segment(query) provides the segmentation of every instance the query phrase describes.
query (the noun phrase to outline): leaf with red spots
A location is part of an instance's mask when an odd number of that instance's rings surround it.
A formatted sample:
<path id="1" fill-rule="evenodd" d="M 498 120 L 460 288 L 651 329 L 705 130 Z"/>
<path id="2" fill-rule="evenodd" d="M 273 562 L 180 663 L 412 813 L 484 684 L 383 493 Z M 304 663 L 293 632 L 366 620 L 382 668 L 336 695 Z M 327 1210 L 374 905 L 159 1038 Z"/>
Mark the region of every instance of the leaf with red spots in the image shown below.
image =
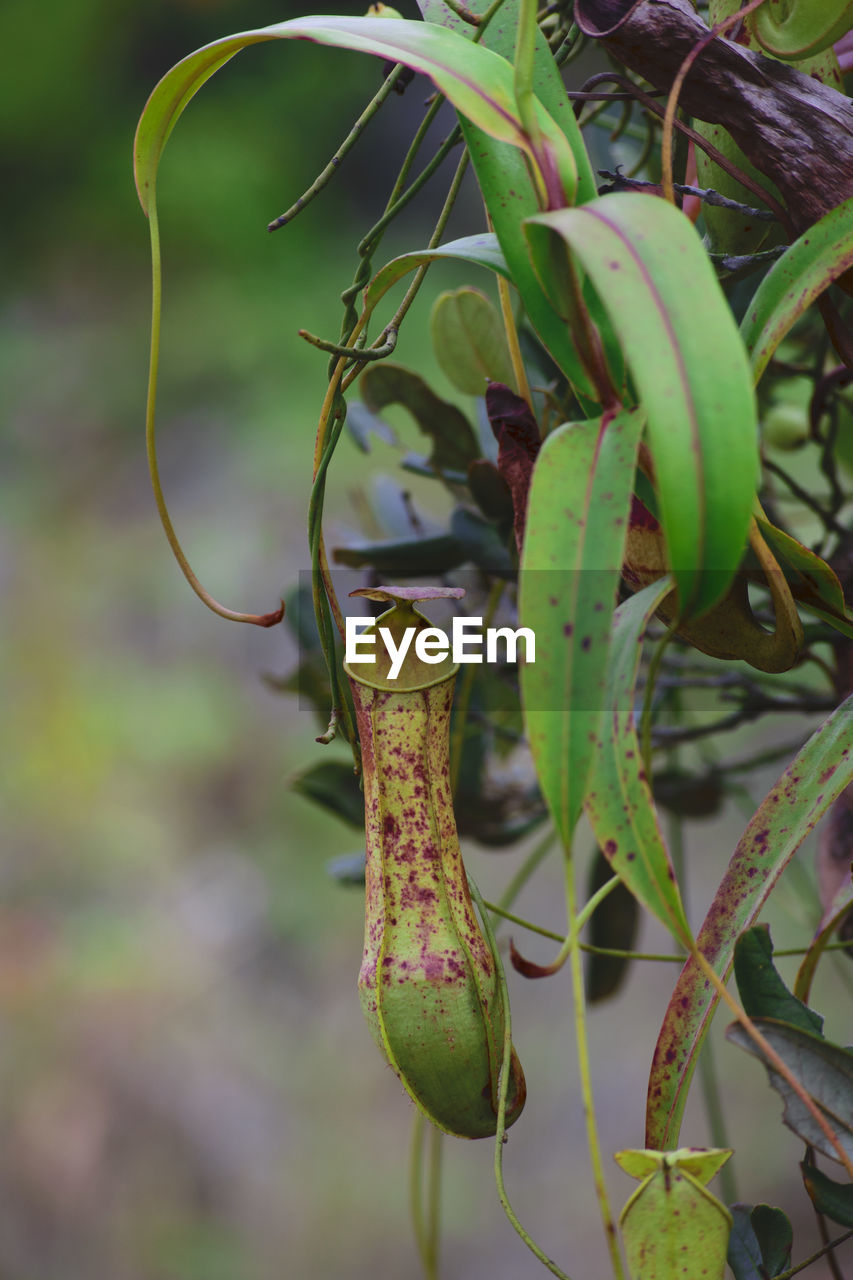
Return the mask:
<path id="1" fill-rule="evenodd" d="M 521 682 L 525 722 L 542 792 L 567 851 L 583 804 L 594 738 L 604 698 L 611 618 L 615 605 L 642 418 L 637 411 L 561 426 L 547 438 L 537 458 L 529 499 L 526 534 L 519 582 L 519 612 L 522 625 L 533 630 L 536 641 L 535 662 L 524 665 Z"/>
<path id="2" fill-rule="evenodd" d="M 560 267 L 567 268 L 566 255 L 589 276 L 602 301 L 622 349 L 648 423 L 647 433 L 654 464 L 661 519 L 684 616 L 699 616 L 724 595 L 745 551 L 759 471 L 755 401 L 748 358 L 730 310 L 700 239 L 689 220 L 667 202 L 630 192 L 605 196 L 577 208 L 555 210 L 529 218 L 525 224 L 534 264 L 543 280 L 560 280 Z"/>
<path id="3" fill-rule="evenodd" d="M 832 803 L 853 778 L 853 697 L 849 697 L 826 719 L 786 769 L 753 816 L 734 853 L 697 938 L 699 948 L 722 979 L 729 973 L 737 937 L 754 923 L 789 860 Z M 647 1145 L 664 1148 L 677 1142 L 688 1089 L 697 1057 L 719 999 L 694 961 L 688 960 L 681 972 L 666 1013 L 655 1050 L 647 1097 L 646 1136 Z"/>
<path id="4" fill-rule="evenodd" d="M 615 613 L 610 659 L 606 680 L 606 695 L 585 803 L 588 817 L 601 850 L 637 899 L 659 918 L 672 935 L 686 945 L 691 935 L 667 848 L 661 832 L 649 782 L 644 771 L 634 721 L 633 707 L 642 640 L 648 623 L 672 585 L 669 579 L 649 586 L 623 603 Z"/>

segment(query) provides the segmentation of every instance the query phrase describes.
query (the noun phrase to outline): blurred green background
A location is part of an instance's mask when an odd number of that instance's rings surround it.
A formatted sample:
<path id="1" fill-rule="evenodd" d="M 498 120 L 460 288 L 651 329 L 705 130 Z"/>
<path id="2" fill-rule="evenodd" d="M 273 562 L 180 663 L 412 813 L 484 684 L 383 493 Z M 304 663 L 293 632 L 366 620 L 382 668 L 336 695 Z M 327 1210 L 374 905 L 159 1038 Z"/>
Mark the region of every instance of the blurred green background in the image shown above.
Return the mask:
<path id="1" fill-rule="evenodd" d="M 310 711 L 270 691 L 261 676 L 291 671 L 297 655 L 287 631 L 230 626 L 203 610 L 171 561 L 150 494 L 142 437 L 149 319 L 148 239 L 129 170 L 133 128 L 149 91 L 168 66 L 208 39 L 312 10 L 265 0 L 158 0 L 141 6 L 97 0 L 6 1 L 0 10 L 3 190 L 2 367 L 5 409 L 0 433 L 2 645 L 0 935 L 0 1276 L 5 1280 L 245 1280 L 416 1276 L 404 1178 L 411 1108 L 369 1041 L 354 992 L 361 949 L 361 897 L 327 877 L 327 859 L 353 850 L 352 834 L 287 791 L 289 775 L 321 756 Z M 325 196 L 290 227 L 270 237 L 265 226 L 306 187 L 379 83 L 378 62 L 302 44 L 266 46 L 242 54 L 194 100 L 167 150 L 160 183 L 165 263 L 165 322 L 159 422 L 163 479 L 176 524 L 195 568 L 216 596 L 236 608 L 266 611 L 307 566 L 304 528 L 314 426 L 325 383 L 325 358 L 295 336 L 299 326 L 336 338 L 358 239 L 378 214 L 428 90 L 420 81 L 388 104 Z M 509 1181 L 522 1216 L 547 1249 L 588 1278 L 603 1262 L 586 1162 L 566 982 L 522 985 L 517 979 L 516 1038 L 531 1088 L 526 1117 L 509 1144 Z M 504 1222 L 491 1187 L 491 1144 L 447 1144 L 446 1280 L 523 1280 L 541 1272 Z M 644 1078 L 672 974 L 631 977 L 629 1055 L 624 1012 L 597 1011 L 591 1024 L 605 1150 L 640 1144 Z M 777 1199 L 777 1167 L 797 1158 L 755 1067 L 734 1103 L 735 1123 L 762 1105 L 768 1132 L 741 1163 L 753 1198 Z M 333 531 L 355 527 L 353 488 L 366 482 L 366 460 L 349 444 L 330 496 Z M 561 928 L 557 867 L 520 904 L 548 926 Z M 437 191 L 384 246 L 383 256 L 424 243 Z M 423 365 L 429 301 L 420 303 L 400 341 L 398 359 Z M 485 893 L 499 889 L 519 857 L 469 851 Z M 732 814 L 715 834 L 707 885 L 718 875 L 743 819 Z M 782 898 L 781 918 L 799 942 L 812 921 L 799 889 Z M 686 1140 L 706 1140 L 698 1111 Z M 459 216 L 478 226 L 471 192 Z M 698 908 L 706 901 L 702 871 L 695 878 Z M 616 1199 L 631 1188 L 615 1173 Z"/>

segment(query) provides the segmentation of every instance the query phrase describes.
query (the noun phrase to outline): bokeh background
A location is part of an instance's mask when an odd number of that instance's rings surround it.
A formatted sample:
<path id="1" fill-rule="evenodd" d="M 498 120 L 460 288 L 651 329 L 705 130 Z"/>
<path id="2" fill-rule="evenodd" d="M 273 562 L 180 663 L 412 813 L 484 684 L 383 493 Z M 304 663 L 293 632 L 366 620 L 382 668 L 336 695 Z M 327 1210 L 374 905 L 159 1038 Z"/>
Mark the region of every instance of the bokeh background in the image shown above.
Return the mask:
<path id="1" fill-rule="evenodd" d="M 354 850 L 352 833 L 288 790 L 293 772 L 321 757 L 311 712 L 263 681 L 293 670 L 297 655 L 291 634 L 229 625 L 207 613 L 186 588 L 166 548 L 150 495 L 142 437 L 149 317 L 148 240 L 129 169 L 134 123 L 155 80 L 186 52 L 220 35 L 312 11 L 312 6 L 260 0 L 152 0 L 144 5 L 95 0 L 6 0 L 0 11 L 3 237 L 0 315 L 3 406 L 0 440 L 0 691 L 0 1275 L 6 1280 L 248 1280 L 417 1276 L 405 1185 L 411 1108 L 370 1042 L 354 992 L 361 945 L 361 894 L 330 879 L 327 860 Z M 242 609 L 267 611 L 307 566 L 305 515 L 315 420 L 325 381 L 325 358 L 296 337 L 299 326 L 335 337 L 359 238 L 376 217 L 429 89 L 420 81 L 389 103 L 324 197 L 290 227 L 270 237 L 265 228 L 309 183 L 379 83 L 376 61 L 290 43 L 246 51 L 193 102 L 167 150 L 160 181 L 166 280 L 160 427 L 163 479 L 179 532 L 198 572 L 217 597 Z M 567 974 L 542 984 L 513 978 L 515 1033 L 531 1096 L 506 1151 L 510 1192 L 531 1232 L 580 1279 L 605 1273 L 583 1139 Z M 591 1035 L 605 1152 L 641 1143 L 645 1076 L 674 969 L 635 971 L 619 1001 L 592 1012 Z M 491 1185 L 491 1144 L 445 1143 L 444 1250 L 446 1280 L 525 1280 L 542 1272 L 505 1223 Z M 781 1204 L 810 1231 L 806 1199 L 796 1185 L 797 1142 L 782 1129 L 758 1067 L 716 1043 L 737 1142 L 741 1195 Z M 733 806 L 714 827 L 698 826 L 688 841 L 693 916 L 699 919 L 745 819 Z M 343 537 L 354 528 L 374 471 L 394 462 L 378 445 L 369 460 L 345 443 L 329 499 L 332 530 Z M 803 944 L 817 919 L 809 850 L 773 906 L 777 944 Z M 525 894 L 520 908 L 559 930 L 560 871 L 555 864 Z M 521 855 L 467 849 L 485 894 L 498 894 Z M 426 297 L 403 332 L 396 357 L 430 372 Z M 424 244 L 439 189 L 388 240 L 383 255 Z M 835 966 L 828 1034 L 850 1039 L 850 980 Z M 455 229 L 480 227 L 475 194 L 468 190 Z M 700 1107 L 691 1111 L 685 1141 L 708 1140 Z M 613 1169 L 614 1200 L 626 1199 L 631 1184 Z M 532 958 L 548 959 L 549 944 L 526 940 Z M 795 722 L 772 732 L 797 737 L 809 726 Z M 747 753 L 755 741 L 744 733 L 731 750 Z M 438 282 L 465 282 L 446 267 Z M 666 945 L 647 927 L 644 944 Z"/>

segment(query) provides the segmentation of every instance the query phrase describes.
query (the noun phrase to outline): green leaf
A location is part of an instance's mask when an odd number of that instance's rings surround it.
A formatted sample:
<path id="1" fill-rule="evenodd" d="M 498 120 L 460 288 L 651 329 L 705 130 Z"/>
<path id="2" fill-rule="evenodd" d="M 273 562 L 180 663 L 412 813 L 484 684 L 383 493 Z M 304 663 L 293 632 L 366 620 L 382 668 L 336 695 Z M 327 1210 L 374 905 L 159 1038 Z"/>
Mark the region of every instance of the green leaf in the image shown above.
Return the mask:
<path id="1" fill-rule="evenodd" d="M 364 403 L 370 411 L 378 414 L 389 405 L 398 404 L 407 409 L 421 430 L 433 443 L 429 464 L 439 474 L 455 471 L 465 473 L 470 463 L 481 456 L 481 449 L 468 419 L 456 406 L 439 398 L 419 375 L 397 364 L 384 361 L 369 367 L 361 376 L 359 387 Z"/>
<path id="2" fill-rule="evenodd" d="M 631 1176 L 645 1176 L 638 1171 L 657 1156 L 656 1166 L 627 1203 L 620 1218 L 628 1265 L 632 1280 L 696 1280 L 697 1275 L 712 1280 L 722 1280 L 732 1219 L 726 1207 L 703 1185 L 730 1155 L 730 1151 L 695 1152 L 687 1150 L 674 1152 L 619 1152 L 614 1158 Z"/>
<path id="3" fill-rule="evenodd" d="M 771 1280 L 789 1267 L 793 1238 L 792 1228 L 786 1214 L 780 1209 L 764 1204 L 753 1206 L 746 1204 L 730 1205 L 733 1221 L 728 1251 L 727 1260 L 736 1280 Z"/>
<path id="4" fill-rule="evenodd" d="M 737 846 L 697 938 L 698 947 L 723 980 L 730 970 L 736 941 L 741 932 L 753 925 L 789 860 L 853 776 L 853 698 L 848 698 L 826 719 L 793 760 L 757 810 Z M 688 959 L 677 981 L 657 1042 L 648 1089 L 645 1141 L 651 1146 L 663 1148 L 677 1141 L 689 1086 L 697 1056 L 719 999 L 696 963 Z"/>
<path id="5" fill-rule="evenodd" d="M 847 609 L 841 584 L 833 569 L 820 557 L 803 544 L 765 519 L 756 518 L 762 534 L 782 567 L 793 594 L 799 604 L 828 623 L 843 635 L 853 638 L 853 614 Z"/>
<path id="6" fill-rule="evenodd" d="M 751 1222 L 760 1247 L 764 1266 L 769 1276 L 773 1278 L 789 1267 L 793 1241 L 793 1234 L 790 1222 L 786 1215 L 781 1209 L 764 1204 L 758 1204 L 752 1209 Z"/>
<path id="7" fill-rule="evenodd" d="M 444 374 L 456 388 L 469 395 L 482 396 L 488 381 L 496 381 L 516 388 L 512 363 L 501 316 L 489 298 L 480 291 L 470 287 L 441 293 L 433 305 L 430 318 L 430 331 L 437 360 Z"/>
<path id="8" fill-rule="evenodd" d="M 773 965 L 773 946 L 768 926 L 758 925 L 745 931 L 737 941 L 734 954 L 734 971 L 742 1006 L 750 1018 L 766 1017 L 780 1021 L 817 1035 L 822 1035 L 823 1018 L 790 993 Z"/>
<path id="9" fill-rule="evenodd" d="M 809 1094 L 830 1125 L 847 1157 L 853 1160 L 853 1053 L 815 1035 L 771 1019 L 759 1018 L 753 1020 L 755 1026 Z M 769 1062 L 741 1024 L 735 1022 L 727 1028 L 726 1035 L 729 1040 L 764 1063 L 771 1085 L 782 1097 L 784 1104 L 783 1122 L 805 1142 L 827 1157 L 838 1160 L 838 1155 L 805 1105 Z"/>
<path id="10" fill-rule="evenodd" d="M 595 732 L 604 698 L 612 613 L 615 604 L 642 418 L 638 412 L 623 412 L 614 417 L 562 425 L 547 438 L 536 460 L 531 486 L 519 584 L 519 616 L 522 625 L 532 629 L 536 638 L 536 660 L 522 668 L 522 698 L 528 735 L 540 786 L 566 850 L 570 849 L 573 832 L 582 807 L 591 757 L 590 736 Z"/>
<path id="11" fill-rule="evenodd" d="M 796 321 L 832 282 L 853 266 L 853 197 L 833 209 L 798 238 L 766 274 L 747 309 L 741 324 L 741 335 L 750 357 L 754 381 L 758 382 L 778 346 Z"/>
<path id="12" fill-rule="evenodd" d="M 275 39 L 302 39 L 371 54 L 406 65 L 429 76 L 456 108 L 487 134 L 532 154 L 531 143 L 518 118 L 511 64 L 480 43 L 476 45 L 456 33 L 430 23 L 388 18 L 316 16 L 294 19 L 215 40 L 182 60 L 161 79 L 148 100 L 137 130 L 135 145 L 135 171 L 139 198 L 146 213 L 150 212 L 155 190 L 157 169 L 164 145 L 186 105 L 210 76 L 243 48 Z M 536 115 L 547 145 L 565 146 L 565 137 L 540 105 Z"/>
<path id="13" fill-rule="evenodd" d="M 542 209 L 524 157 L 519 150 L 493 138 L 463 118 L 460 122 L 488 213 L 528 317 L 556 363 L 579 393 L 593 396 L 593 388 L 583 369 L 568 328 L 550 304 L 530 261 L 522 225 L 524 219 Z M 581 204 L 597 196 L 595 176 L 566 90 L 543 35 L 537 33 L 534 66 L 534 83 L 537 96 L 566 137 L 573 153 L 578 175 L 577 201 Z M 482 42 L 512 62 L 515 56 L 515 40 L 520 8 L 519 0 L 505 0 L 498 19 L 488 25 Z M 420 0 L 426 20 L 459 24 L 439 0 Z M 594 399 L 584 406 L 594 413 Z"/>
<path id="14" fill-rule="evenodd" d="M 806 1190 L 817 1212 L 824 1215 L 840 1225 L 849 1228 L 853 1227 L 853 1184 L 836 1182 L 813 1165 L 802 1162 L 800 1166 Z"/>
<path id="15" fill-rule="evenodd" d="M 745 548 L 759 474 L 756 409 L 747 360 L 731 312 L 696 231 L 687 218 L 667 202 L 634 193 L 616 193 L 575 209 L 562 209 L 535 216 L 525 224 L 534 264 L 544 280 L 552 273 L 562 245 L 588 275 L 600 297 L 621 345 L 646 417 L 670 565 L 677 580 L 682 616 L 700 615 L 725 594 Z"/>
<path id="16" fill-rule="evenodd" d="M 633 715 L 642 638 L 650 620 L 671 587 L 669 579 L 646 588 L 622 603 L 615 614 L 603 712 L 598 729 L 585 803 L 587 816 L 601 848 L 610 863 L 641 903 L 661 920 L 670 933 L 685 945 L 689 945 L 690 931 L 642 761 Z"/>
<path id="17" fill-rule="evenodd" d="M 436 576 L 457 567 L 468 558 L 466 548 L 451 532 L 398 540 L 342 546 L 333 549 L 333 559 L 336 563 L 356 568 L 370 566 L 387 579 L 396 575 L 407 577 Z"/>
<path id="18" fill-rule="evenodd" d="M 322 760 L 293 778 L 290 785 L 294 791 L 335 815 L 354 828 L 364 829 L 364 797 L 350 761 L 338 760 Z"/>
<path id="19" fill-rule="evenodd" d="M 744 1204 L 735 1204 L 730 1206 L 733 1221 L 727 1249 L 727 1262 L 736 1280 L 766 1280 L 766 1275 L 762 1275 L 763 1263 L 761 1249 L 750 1220 L 751 1206 Z"/>
<path id="20" fill-rule="evenodd" d="M 419 267 L 440 259 L 459 260 L 481 266 L 508 280 L 513 279 L 496 236 L 492 233 L 481 233 L 451 241 L 437 248 L 409 252 L 392 259 L 376 273 L 364 293 L 365 310 L 372 310 L 388 290 L 407 274 Z"/>
<path id="21" fill-rule="evenodd" d="M 747 26 L 764 50 L 773 56 L 788 61 L 797 62 L 828 49 L 853 26 L 853 0 L 796 0 L 793 4 L 764 4 L 746 19 Z"/>

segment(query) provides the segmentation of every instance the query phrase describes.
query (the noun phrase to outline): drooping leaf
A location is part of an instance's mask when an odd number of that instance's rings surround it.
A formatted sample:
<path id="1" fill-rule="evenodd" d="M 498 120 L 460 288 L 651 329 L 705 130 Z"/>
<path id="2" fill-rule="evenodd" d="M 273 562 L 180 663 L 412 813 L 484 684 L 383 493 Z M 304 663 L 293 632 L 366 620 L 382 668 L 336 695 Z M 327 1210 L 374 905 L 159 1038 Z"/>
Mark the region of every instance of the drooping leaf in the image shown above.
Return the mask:
<path id="1" fill-rule="evenodd" d="M 730 1206 L 733 1222 L 728 1251 L 727 1260 L 736 1280 L 771 1280 L 789 1267 L 793 1238 L 792 1228 L 786 1214 L 780 1209 L 764 1204 L 754 1205 L 736 1204 Z"/>
<path id="2" fill-rule="evenodd" d="M 291 789 L 335 815 L 352 827 L 361 829 L 364 825 L 364 797 L 350 761 L 325 759 L 311 766 L 291 779 Z"/>
<path id="3" fill-rule="evenodd" d="M 671 934 L 686 946 L 691 936 L 675 875 L 660 827 L 649 784 L 644 771 L 633 713 L 642 637 L 661 601 L 673 587 L 669 579 L 645 588 L 619 606 L 615 615 L 609 664 L 606 676 L 605 699 L 592 759 L 585 804 L 586 813 L 602 851 L 639 901 L 660 919 Z"/>
<path id="4" fill-rule="evenodd" d="M 754 382 L 758 382 L 777 347 L 796 321 L 832 282 L 853 266 L 853 197 L 831 210 L 799 237 L 767 273 L 747 309 L 741 324 L 741 335 L 750 357 Z"/>
<path id="5" fill-rule="evenodd" d="M 486 133 L 463 117 L 460 121 L 486 207 L 514 283 L 532 325 L 561 370 L 580 394 L 594 397 L 582 406 L 592 415 L 595 411 L 594 391 L 581 363 L 568 327 L 551 305 L 531 265 L 522 225 L 524 218 L 541 210 L 536 190 L 522 152 Z M 568 141 L 574 157 L 578 178 L 576 201 L 581 204 L 596 197 L 596 181 L 566 89 L 543 36 L 537 32 L 534 72 L 535 92 Z M 520 0 L 505 0 L 499 15 L 487 27 L 482 42 L 509 60 L 514 60 Z M 420 0 L 421 10 L 428 21 L 445 23 L 459 30 L 462 24 L 439 0 Z M 621 383 L 621 362 L 608 325 L 603 324 L 605 345 L 612 360 L 617 379 Z"/>
<path id="6" fill-rule="evenodd" d="M 646 1179 L 626 1204 L 619 1220 L 632 1280 L 696 1280 L 697 1275 L 712 1280 L 722 1280 L 732 1219 L 726 1207 L 709 1192 L 704 1185 L 731 1154 L 730 1150 L 700 1152 L 688 1149 L 674 1152 L 632 1151 L 616 1153 L 615 1159 L 626 1172 Z"/>
<path id="7" fill-rule="evenodd" d="M 806 1190 L 816 1210 L 840 1225 L 846 1227 L 853 1227 L 853 1183 L 840 1183 L 830 1178 L 814 1165 L 802 1162 L 800 1166 Z"/>
<path id="8" fill-rule="evenodd" d="M 849 1160 L 853 1160 L 853 1053 L 829 1042 L 819 1036 L 771 1019 L 758 1018 L 753 1020 L 755 1026 L 808 1093 L 829 1124 Z M 764 1063 L 772 1086 L 784 1101 L 784 1123 L 805 1142 L 827 1157 L 838 1160 L 838 1155 L 809 1111 L 784 1078 L 778 1073 L 740 1023 L 727 1027 L 726 1035 L 729 1040 Z"/>
<path id="9" fill-rule="evenodd" d="M 756 409 L 748 365 L 735 322 L 693 224 L 667 202 L 631 192 L 606 196 L 576 209 L 563 209 L 535 216 L 525 223 L 533 260 L 542 279 L 553 278 L 560 252 L 571 254 L 594 284 L 620 341 L 648 422 L 648 434 L 671 569 L 676 577 L 683 616 L 700 615 L 724 594 L 745 550 L 758 476 Z"/>
<path id="10" fill-rule="evenodd" d="M 520 624 L 533 630 L 536 638 L 536 660 L 522 670 L 522 695 L 528 735 L 540 785 L 566 850 L 582 807 L 591 756 L 590 741 L 596 730 L 605 692 L 604 683 L 610 645 L 610 619 L 615 602 L 642 418 L 637 412 L 623 412 L 615 417 L 563 425 L 548 437 L 537 458 L 531 486 L 519 588 Z"/>
<path id="11" fill-rule="evenodd" d="M 768 926 L 759 924 L 745 931 L 737 941 L 734 953 L 734 971 L 742 1006 L 751 1018 L 772 1018 L 817 1035 L 822 1035 L 823 1018 L 794 996 L 788 989 L 773 965 L 773 946 Z"/>
<path id="12" fill-rule="evenodd" d="M 853 638 L 853 615 L 846 605 L 841 584 L 834 570 L 819 556 L 790 535 L 763 519 L 757 519 L 759 529 L 782 567 L 795 598 L 799 604 L 827 622 L 843 635 Z"/>
<path id="13" fill-rule="evenodd" d="M 456 108 L 488 135 L 531 153 L 530 141 L 522 127 L 515 102 L 512 65 L 493 51 L 432 23 L 387 18 L 316 16 L 293 19 L 229 36 L 210 43 L 177 63 L 158 83 L 147 102 L 137 130 L 134 152 L 137 188 L 143 209 L 149 214 L 153 205 L 157 170 L 162 150 L 181 114 L 196 92 L 219 68 L 246 47 L 276 39 L 306 40 L 362 52 L 406 65 L 429 76 Z M 565 144 L 565 136 L 541 105 L 537 110 L 538 123 L 549 145 Z"/>
<path id="14" fill-rule="evenodd" d="M 364 292 L 364 302 L 366 310 L 372 310 L 391 287 L 413 270 L 437 260 L 457 260 L 481 266 L 508 280 L 512 277 L 496 236 L 491 232 L 459 238 L 437 248 L 409 252 L 392 259 L 376 273 Z"/>
<path id="15" fill-rule="evenodd" d="M 738 934 L 753 925 L 787 863 L 836 797 L 853 778 L 853 698 L 849 698 L 824 721 L 775 784 L 752 818 L 734 853 L 697 938 L 697 945 L 721 979 L 728 975 Z M 698 1054 L 718 1000 L 698 965 L 688 959 L 679 977 L 660 1031 L 651 1072 L 647 1099 L 646 1140 L 650 1146 L 665 1147 L 677 1141 L 688 1088 Z"/>
<path id="16" fill-rule="evenodd" d="M 411 414 L 420 429 L 432 442 L 430 464 L 437 473 L 452 472 L 466 473 L 469 464 L 480 456 L 481 451 L 472 427 L 463 413 L 454 405 L 439 398 L 421 377 L 410 370 L 386 360 L 372 365 L 362 374 L 359 385 L 365 405 L 374 413 L 379 413 L 389 405 L 400 404 Z"/>
<path id="17" fill-rule="evenodd" d="M 491 300 L 479 290 L 469 287 L 441 293 L 433 305 L 430 317 L 430 331 L 437 360 L 444 374 L 455 387 L 470 395 L 484 395 L 487 382 L 514 383 L 512 363 L 501 317 Z"/>

